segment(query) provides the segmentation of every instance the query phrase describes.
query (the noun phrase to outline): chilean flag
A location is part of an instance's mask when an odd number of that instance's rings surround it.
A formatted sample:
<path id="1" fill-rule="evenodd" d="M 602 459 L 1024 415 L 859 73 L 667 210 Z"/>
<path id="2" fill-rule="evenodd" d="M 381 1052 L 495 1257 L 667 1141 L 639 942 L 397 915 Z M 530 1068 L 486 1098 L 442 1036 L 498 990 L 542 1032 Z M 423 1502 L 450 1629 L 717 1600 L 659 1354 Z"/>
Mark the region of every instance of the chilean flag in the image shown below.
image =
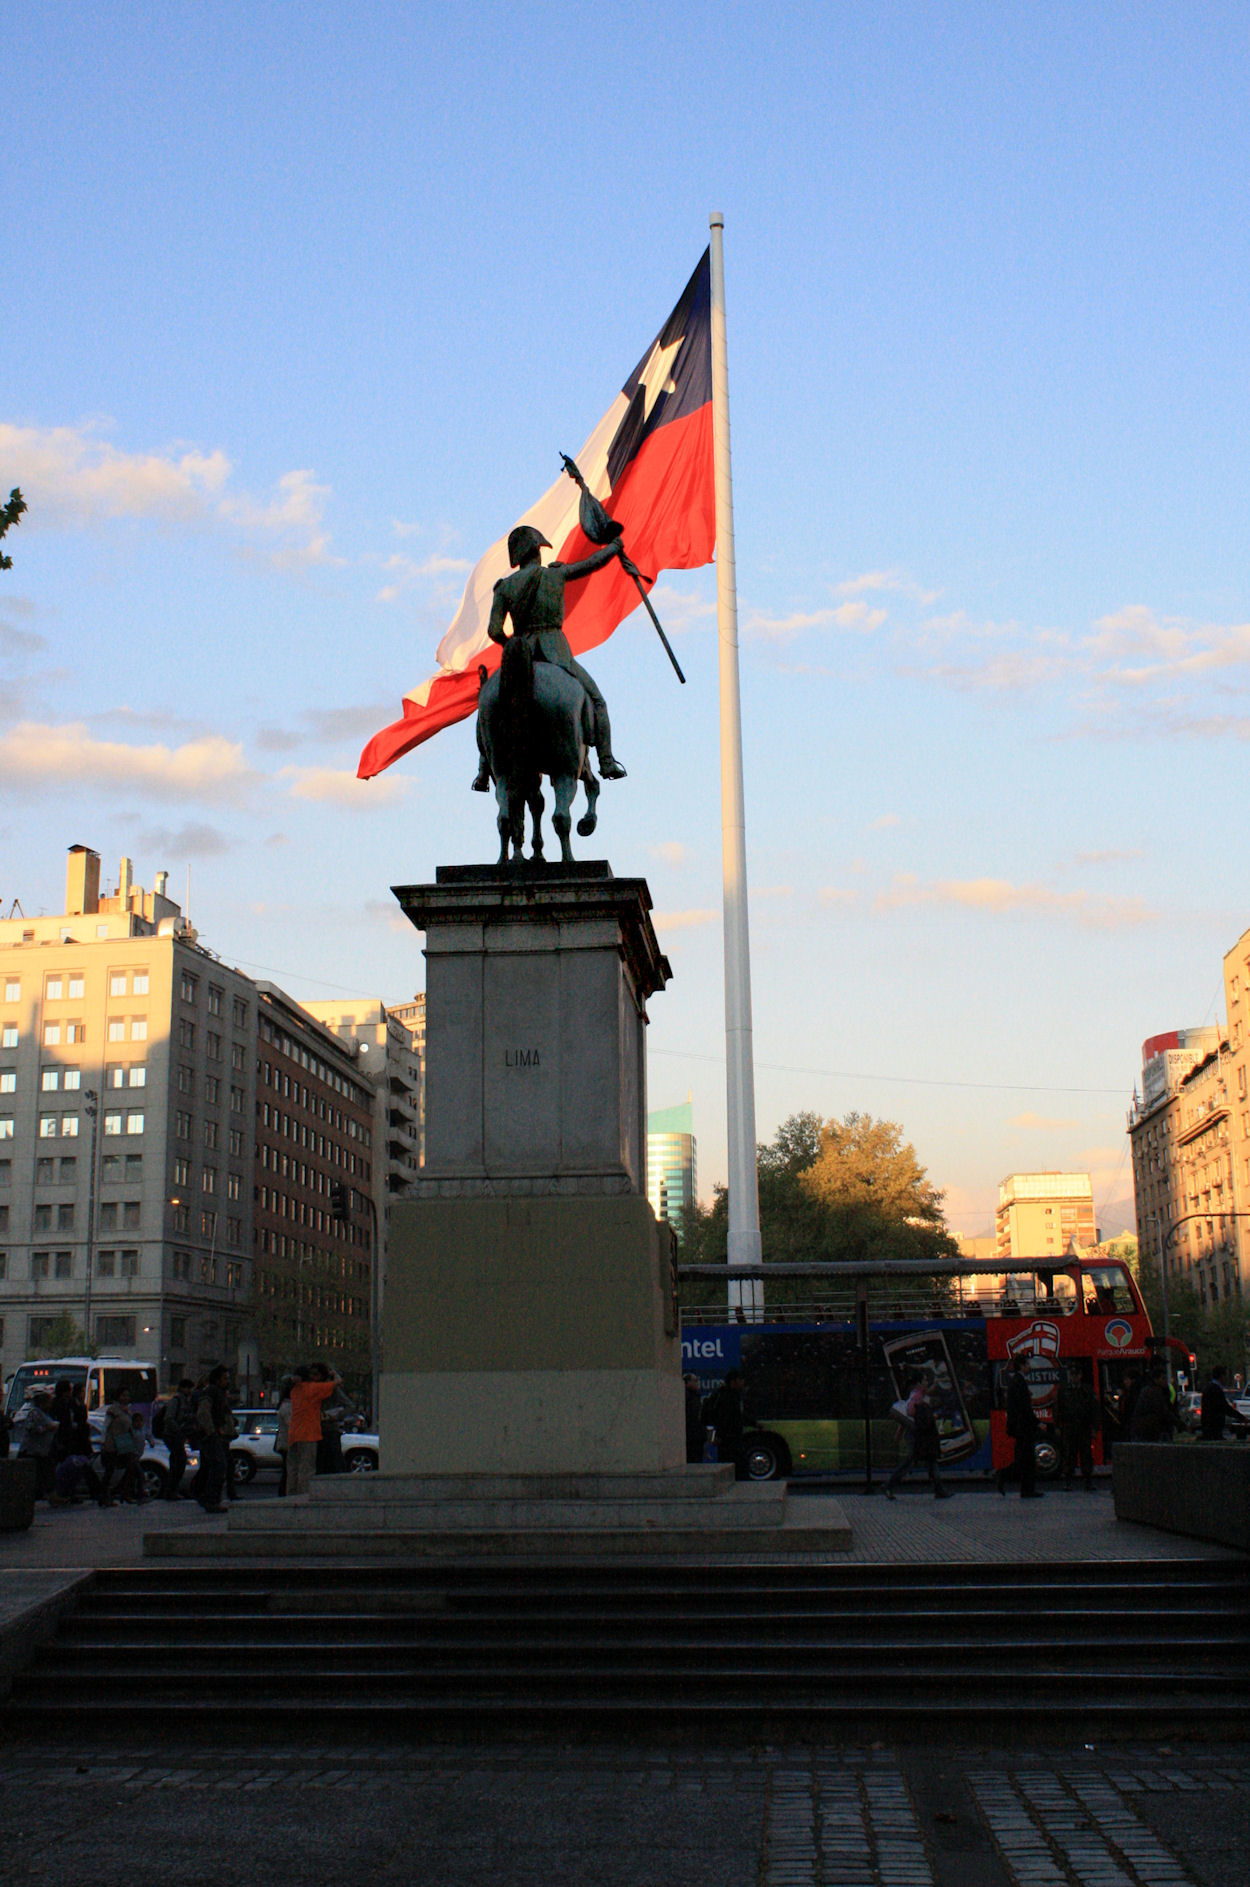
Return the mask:
<path id="1" fill-rule="evenodd" d="M 623 527 L 623 542 L 633 563 L 653 577 L 664 568 L 693 568 L 711 562 L 715 545 L 709 252 L 705 252 L 672 313 L 575 459 L 590 491 Z M 502 651 L 486 634 L 495 583 L 509 572 L 506 532 L 481 558 L 469 578 L 459 609 L 437 649 L 438 672 L 403 697 L 403 717 L 374 736 L 362 752 L 357 776 L 368 779 L 443 728 L 475 712 L 479 689 L 479 665 L 494 670 Z M 566 588 L 565 633 L 575 656 L 602 643 L 638 603 L 638 589 L 617 561 Z M 534 525 L 552 543 L 557 561 L 573 562 L 594 550 L 578 523 L 579 490 L 565 474 L 515 523 Z"/>

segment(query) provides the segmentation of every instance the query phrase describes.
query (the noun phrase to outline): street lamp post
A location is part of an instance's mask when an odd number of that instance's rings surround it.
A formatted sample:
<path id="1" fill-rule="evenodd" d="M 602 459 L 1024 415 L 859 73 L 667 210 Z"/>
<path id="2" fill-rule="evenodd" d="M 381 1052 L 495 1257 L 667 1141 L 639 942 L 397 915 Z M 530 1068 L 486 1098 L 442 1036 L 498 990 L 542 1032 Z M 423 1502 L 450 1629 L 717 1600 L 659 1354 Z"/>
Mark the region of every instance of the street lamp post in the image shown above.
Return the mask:
<path id="1" fill-rule="evenodd" d="M 99 1097 L 95 1089 L 87 1089 L 84 1094 L 84 1107 L 91 1124 L 90 1162 L 86 1248 L 86 1272 L 84 1298 L 84 1335 L 87 1353 L 91 1353 L 92 1282 L 94 1263 L 94 1242 L 97 1181 L 97 1144 Z"/>
<path id="2" fill-rule="evenodd" d="M 1161 1220 L 1157 1214 L 1148 1215 L 1155 1221 L 1158 1236 L 1161 1289 L 1161 1303 L 1166 1351 L 1165 1359 L 1170 1382 L 1171 1376 L 1170 1346 L 1166 1341 L 1170 1335 L 1168 1313 L 1166 1270 L 1166 1260 L 1167 1250 L 1181 1228 L 1188 1224 L 1214 1217 L 1232 1220 L 1250 1219 L 1250 1211 L 1226 1210 L 1214 1213 L 1203 1211 L 1183 1215 L 1169 1224 L 1166 1234 L 1162 1230 Z M 1238 1269 L 1238 1289 L 1240 1295 L 1240 1273 Z"/>

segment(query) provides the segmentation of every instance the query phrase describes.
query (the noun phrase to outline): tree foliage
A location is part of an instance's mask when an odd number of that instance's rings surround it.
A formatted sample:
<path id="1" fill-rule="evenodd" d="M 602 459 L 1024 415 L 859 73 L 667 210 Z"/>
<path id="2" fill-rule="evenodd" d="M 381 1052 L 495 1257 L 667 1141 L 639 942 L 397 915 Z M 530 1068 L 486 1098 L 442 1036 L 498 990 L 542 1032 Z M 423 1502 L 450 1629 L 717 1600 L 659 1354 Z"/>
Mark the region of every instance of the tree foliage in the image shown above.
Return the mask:
<path id="1" fill-rule="evenodd" d="M 93 1355 L 98 1354 L 98 1346 L 89 1344 L 82 1328 L 68 1311 L 62 1310 L 55 1315 L 44 1331 L 38 1348 L 28 1347 L 28 1360 L 40 1356 L 45 1357 Z"/>
<path id="2" fill-rule="evenodd" d="M 1230 1372 L 1245 1374 L 1250 1340 L 1250 1318 L 1241 1295 L 1204 1307 L 1193 1283 L 1169 1267 L 1166 1330 L 1198 1357 L 1198 1379 L 1205 1380 L 1212 1366 L 1222 1362 Z M 1164 1335 L 1165 1321 L 1157 1252 L 1138 1253 L 1136 1240 L 1127 1237 L 1107 1247 L 1109 1255 L 1124 1256 L 1135 1276 L 1156 1336 Z"/>
<path id="3" fill-rule="evenodd" d="M 16 526 L 27 507 L 19 488 L 14 487 L 11 491 L 8 501 L 0 507 L 0 540 L 4 537 L 11 527 Z M 0 553 L 0 570 L 12 569 L 12 558 Z"/>
<path id="4" fill-rule="evenodd" d="M 899 1124 L 852 1112 L 840 1121 L 804 1111 L 783 1122 L 771 1144 L 759 1146 L 757 1160 L 762 1251 L 765 1263 L 861 1261 L 879 1259 L 939 1259 L 957 1255 L 957 1245 L 945 1226 L 941 1191 L 932 1185 Z M 727 1255 L 728 1205 L 726 1189 L 717 1186 L 713 1205 L 689 1213 L 683 1257 L 687 1262 L 724 1263 Z M 712 1295 L 692 1292 L 690 1301 L 712 1301 Z"/>

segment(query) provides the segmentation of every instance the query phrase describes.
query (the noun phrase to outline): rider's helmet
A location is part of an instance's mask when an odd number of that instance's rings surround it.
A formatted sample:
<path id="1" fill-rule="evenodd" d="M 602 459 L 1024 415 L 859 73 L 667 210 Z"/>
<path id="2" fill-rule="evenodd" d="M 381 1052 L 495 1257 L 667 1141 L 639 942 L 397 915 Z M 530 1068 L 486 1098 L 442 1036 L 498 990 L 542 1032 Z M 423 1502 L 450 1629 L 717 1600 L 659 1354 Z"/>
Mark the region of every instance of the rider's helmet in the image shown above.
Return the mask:
<path id="1" fill-rule="evenodd" d="M 507 547 L 510 563 L 513 568 L 518 567 L 527 556 L 543 547 L 551 548 L 549 541 L 533 525 L 521 525 L 514 528 L 509 534 Z"/>

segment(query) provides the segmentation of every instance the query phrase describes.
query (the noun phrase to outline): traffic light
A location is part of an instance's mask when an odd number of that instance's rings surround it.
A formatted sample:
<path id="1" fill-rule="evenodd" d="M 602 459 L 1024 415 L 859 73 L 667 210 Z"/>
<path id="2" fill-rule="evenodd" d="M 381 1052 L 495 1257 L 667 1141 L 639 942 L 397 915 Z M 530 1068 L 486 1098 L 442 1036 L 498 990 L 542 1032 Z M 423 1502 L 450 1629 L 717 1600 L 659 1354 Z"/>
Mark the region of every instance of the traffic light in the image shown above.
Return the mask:
<path id="1" fill-rule="evenodd" d="M 341 1183 L 332 1184 L 330 1197 L 332 1215 L 336 1220 L 346 1221 L 349 1216 L 349 1204 L 348 1189 Z"/>

